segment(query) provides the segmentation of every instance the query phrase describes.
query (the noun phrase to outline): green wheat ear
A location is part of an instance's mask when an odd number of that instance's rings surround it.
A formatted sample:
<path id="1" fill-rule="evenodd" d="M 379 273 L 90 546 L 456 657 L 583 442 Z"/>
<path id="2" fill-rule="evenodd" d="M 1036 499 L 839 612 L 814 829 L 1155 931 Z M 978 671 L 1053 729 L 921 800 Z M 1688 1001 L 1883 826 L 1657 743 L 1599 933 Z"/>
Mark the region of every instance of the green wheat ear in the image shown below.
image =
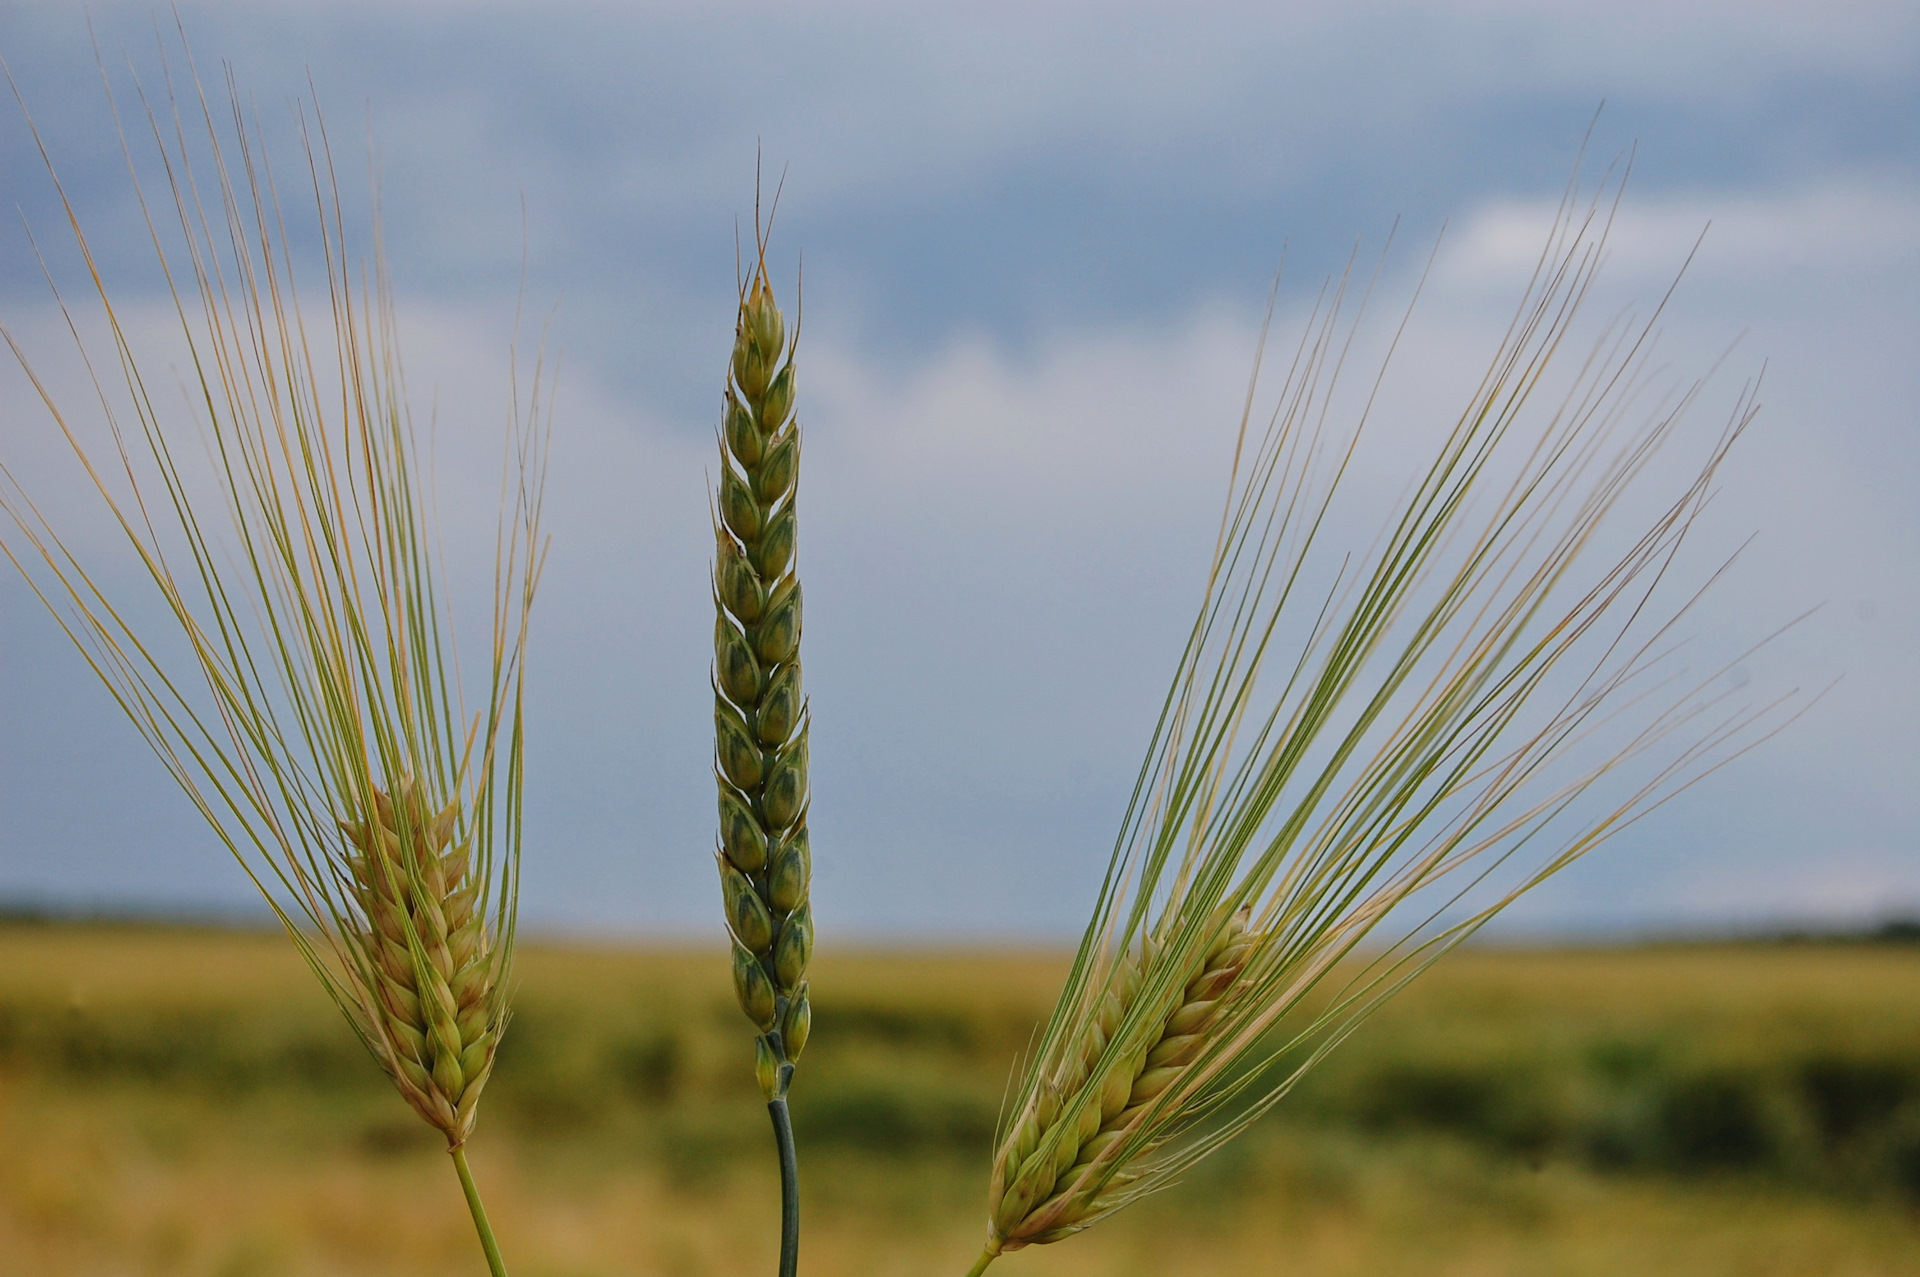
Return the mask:
<path id="1" fill-rule="evenodd" d="M 808 709 L 801 682 L 802 591 L 794 570 L 800 431 L 792 417 L 795 371 L 786 325 L 768 284 L 762 240 L 751 280 L 742 290 L 723 412 L 713 574 L 716 615 L 714 668 L 716 773 L 719 793 L 719 843 L 716 858 L 733 952 L 733 980 L 740 1005 L 756 1029 L 756 1073 L 768 1101 L 783 1099 L 811 1026 L 807 976 L 814 931 L 808 900 L 811 866 L 808 832 Z"/>
<path id="2" fill-rule="evenodd" d="M 755 269 L 741 287 L 719 437 L 720 473 L 714 517 L 715 656 L 713 670 L 719 835 L 716 859 L 731 942 L 733 983 L 739 1004 L 755 1028 L 755 1072 L 773 1124 L 782 1182 L 780 1277 L 795 1277 L 799 1236 L 797 1165 L 787 1096 L 796 1063 L 811 1033 L 811 1007 L 806 976 L 814 939 L 809 897 L 811 861 L 808 831 L 808 708 L 801 681 L 802 592 L 795 572 L 796 496 L 801 439 L 794 413 L 794 343 L 767 279 L 765 234 L 756 210 Z"/>
<path id="3" fill-rule="evenodd" d="M 1537 428 L 1521 414 L 1563 343 L 1600 259 L 1613 204 L 1597 195 L 1583 206 L 1570 191 L 1515 319 L 1469 404 L 1450 424 L 1441 422 L 1402 504 L 1379 511 L 1372 548 L 1323 542 L 1365 418 L 1343 439 L 1328 430 L 1328 402 L 1351 331 L 1341 317 L 1345 284 L 1330 291 L 1293 360 L 1265 435 L 1249 429 L 1251 394 L 1205 598 L 1177 668 L 1090 921 L 1061 997 L 1012 1095 L 990 1172 L 987 1241 L 972 1275 L 1006 1251 L 1065 1238 L 1168 1183 L 1261 1115 L 1383 1000 L 1518 896 L 1650 808 L 1783 725 L 1774 706 L 1727 709 L 1704 692 L 1721 671 L 1684 684 L 1658 667 L 1676 610 L 1658 592 L 1727 452 L 1755 411 L 1750 386 L 1698 470 L 1685 475 L 1649 522 L 1621 529 L 1609 516 L 1673 433 L 1698 386 L 1669 398 L 1643 427 L 1622 425 L 1645 398 L 1651 329 L 1602 332 Z M 1519 849 L 1552 838 L 1552 849 L 1505 889 L 1469 894 Z M 1633 762 L 1645 770 L 1595 809 L 1568 811 L 1593 786 Z M 1319 1010 L 1302 1009 L 1306 996 L 1337 970 L 1341 987 Z M 1610 752 L 1595 749 L 1601 729 L 1626 742 Z M 1590 550 L 1604 535 L 1617 548 L 1595 563 Z M 1385 923 L 1383 946 L 1360 948 Z"/>
<path id="4" fill-rule="evenodd" d="M 264 896 L 337 1006 L 410 1104 L 446 1139 L 492 1272 L 505 1271 L 464 1155 L 507 1016 L 521 849 L 523 651 L 540 564 L 545 438 L 537 363 L 529 417 L 515 419 L 496 541 L 490 651 L 483 678 L 463 684 L 453 663 L 452 628 L 403 394 L 391 291 L 376 251 L 369 292 L 352 266 L 323 126 L 300 117 L 312 221 L 303 227 L 281 205 L 263 144 L 230 84 L 231 130 L 222 131 L 196 76 L 184 104 L 168 77 L 158 108 L 143 93 L 144 121 L 168 178 L 156 202 L 138 190 L 188 350 L 189 422 L 174 422 L 149 395 L 137 336 L 124 326 L 98 273 L 90 280 L 115 349 L 88 367 L 121 369 L 118 395 L 95 373 L 94 387 L 113 441 L 98 460 L 7 333 L 6 338 L 192 651 L 181 660 L 114 597 L 1 465 L 0 506 L 12 522 L 0 545 Z M 325 299 L 318 314 L 303 311 L 294 286 L 292 230 L 323 250 Z M 76 211 L 62 189 L 63 208 L 82 255 L 94 263 Z M 186 463 L 204 445 L 213 462 L 210 480 Z"/>

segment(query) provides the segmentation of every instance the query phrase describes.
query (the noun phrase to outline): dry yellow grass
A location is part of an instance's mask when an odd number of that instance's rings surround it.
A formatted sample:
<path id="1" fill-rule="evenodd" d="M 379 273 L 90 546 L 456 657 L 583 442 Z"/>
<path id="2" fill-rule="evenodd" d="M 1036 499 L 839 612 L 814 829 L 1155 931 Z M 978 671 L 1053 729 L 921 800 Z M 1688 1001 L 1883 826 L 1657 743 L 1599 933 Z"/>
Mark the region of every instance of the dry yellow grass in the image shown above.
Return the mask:
<path id="1" fill-rule="evenodd" d="M 1618 1277 L 1876 1277 L 1920 1271 L 1920 1224 L 1910 1200 L 1882 1188 L 1817 1180 L 1788 1159 L 1764 1166 L 1599 1168 L 1562 1146 L 1512 1147 L 1497 1135 L 1382 1111 L 1380 1088 L 1464 1078 L 1577 1090 L 1587 1058 L 1612 1044 L 1658 1053 L 1660 1077 L 1694 1067 L 1789 1079 L 1809 1060 L 1920 1061 L 1920 949 L 1794 946 L 1464 953 L 1437 969 L 1331 1060 L 1315 1087 L 1174 1190 L 1130 1209 L 1071 1246 L 1010 1255 L 1004 1271 L 1041 1277 L 1132 1277 L 1284 1272 L 1294 1277 Z M 476 1267 L 470 1226 L 429 1132 L 373 1072 L 297 957 L 278 935 L 142 928 L 0 927 L 0 1273 L 52 1277 L 468 1274 Z M 527 944 L 519 965 L 521 1019 L 510 1029 L 473 1157 L 518 1277 L 684 1277 L 763 1270 L 775 1259 L 771 1219 L 779 1197 L 750 1078 L 742 1074 L 725 952 Z M 811 976 L 830 995 L 801 1086 L 809 1237 L 802 1271 L 851 1277 L 948 1277 L 963 1271 L 985 1230 L 977 1187 L 1012 1060 L 1058 987 L 1063 954 L 826 952 Z M 898 1127 L 903 1117 L 945 1111 L 947 1126 Z M 660 1041 L 672 1042 L 670 1067 L 647 1064 Z"/>

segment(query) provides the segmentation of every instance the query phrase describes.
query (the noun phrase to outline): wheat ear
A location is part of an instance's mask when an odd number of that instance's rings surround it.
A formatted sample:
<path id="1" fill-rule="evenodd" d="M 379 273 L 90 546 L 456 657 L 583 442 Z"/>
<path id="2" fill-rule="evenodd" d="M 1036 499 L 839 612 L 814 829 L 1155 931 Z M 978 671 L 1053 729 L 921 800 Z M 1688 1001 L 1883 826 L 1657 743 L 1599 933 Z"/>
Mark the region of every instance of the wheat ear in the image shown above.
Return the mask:
<path id="1" fill-rule="evenodd" d="M 159 101 L 142 96 L 145 126 L 168 177 L 159 200 L 136 186 L 184 338 L 210 478 L 177 459 L 195 455 L 193 427 L 171 422 L 148 393 L 138 348 L 97 273 L 90 280 L 113 351 L 87 365 L 121 370 L 118 391 L 92 373 L 111 442 L 96 457 L 8 332 L 5 337 L 192 653 L 180 661 L 105 590 L 5 466 L 0 466 L 0 545 L 281 920 L 324 988 L 409 1103 L 444 1136 L 491 1272 L 506 1272 L 464 1151 L 504 1025 L 516 925 L 521 833 L 523 654 L 540 565 L 545 443 L 538 364 L 528 418 L 516 401 L 494 557 L 491 643 L 483 679 L 463 685 L 453 664 L 452 628 L 402 387 L 391 291 L 377 250 L 367 296 L 352 265 L 323 125 L 299 116 L 312 223 L 282 208 L 264 148 L 229 77 L 230 128 L 222 130 L 196 75 L 184 103 L 169 72 Z M 293 281 L 294 233 L 323 257 L 325 299 L 317 316 L 303 312 Z M 93 262 L 77 211 L 60 191 L 70 230 L 91 268 Z"/>
<path id="2" fill-rule="evenodd" d="M 720 475 L 715 517 L 715 745 L 720 827 L 716 859 L 732 947 L 732 973 L 739 1004 L 756 1028 L 756 1073 L 773 1121 L 783 1181 L 782 1277 L 792 1277 L 797 1262 L 798 1222 L 797 1175 L 786 1093 L 812 1024 L 807 975 L 814 935 L 809 900 L 811 861 L 807 823 L 809 710 L 801 685 L 802 592 L 794 570 L 800 431 L 792 417 L 795 379 L 792 343 L 767 279 L 764 238 L 756 222 L 756 256 L 752 277 L 742 288 L 720 433 Z"/>
<path id="3" fill-rule="evenodd" d="M 1618 191 L 1583 198 L 1571 186 L 1516 316 L 1464 412 L 1434 430 L 1402 504 L 1373 515 L 1382 530 L 1370 548 L 1325 544 L 1367 416 L 1344 439 L 1329 429 L 1330 397 L 1351 341 L 1344 282 L 1329 288 L 1293 359 L 1265 433 L 1252 429 L 1253 386 L 1203 604 L 1177 668 L 1067 985 L 1014 1092 L 990 1177 L 987 1240 L 973 1275 L 1009 1249 L 1061 1240 L 1162 1186 L 1253 1122 L 1385 999 L 1532 886 L 1784 724 L 1783 705 L 1730 705 L 1709 691 L 1720 670 L 1685 679 L 1663 664 L 1671 627 L 1699 595 L 1663 588 L 1725 456 L 1756 410 L 1748 386 L 1722 429 L 1642 524 L 1620 528 L 1612 515 L 1676 431 L 1699 387 L 1671 393 L 1641 423 L 1654 323 L 1601 332 L 1537 427 L 1527 419 L 1597 271 Z M 1520 850 L 1546 843 L 1550 851 L 1492 888 L 1488 878 Z M 1319 1010 L 1302 1010 L 1306 997 L 1336 970 L 1347 978 Z M 1385 944 L 1359 947 L 1391 918 Z M 1604 799 L 1594 787 L 1618 777 L 1621 791 Z"/>
<path id="4" fill-rule="evenodd" d="M 806 974 L 814 939 L 808 898 L 811 866 L 808 832 L 808 709 L 801 685 L 800 647 L 802 595 L 794 564 L 800 433 L 791 416 L 795 375 L 783 317 L 768 286 L 763 255 L 741 300 L 724 410 L 714 572 L 716 610 L 715 719 L 720 835 L 716 858 L 734 953 L 734 980 L 741 1007 L 759 1030 L 759 1080 L 769 1100 L 786 1093 L 793 1066 L 807 1040 L 811 1015 Z"/>

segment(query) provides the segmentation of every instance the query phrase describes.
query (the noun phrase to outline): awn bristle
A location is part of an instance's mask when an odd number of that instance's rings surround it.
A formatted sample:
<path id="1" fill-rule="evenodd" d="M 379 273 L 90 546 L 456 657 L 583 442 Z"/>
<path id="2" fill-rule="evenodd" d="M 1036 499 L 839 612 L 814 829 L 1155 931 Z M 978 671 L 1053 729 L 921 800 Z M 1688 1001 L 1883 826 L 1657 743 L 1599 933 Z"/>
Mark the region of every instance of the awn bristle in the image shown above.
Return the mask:
<path id="1" fill-rule="evenodd" d="M 720 831 L 717 861 L 733 948 L 733 978 L 741 1006 L 761 1033 L 756 1045 L 757 1074 L 769 1100 L 785 1094 L 793 1065 L 807 1041 L 811 1015 L 805 976 L 814 939 L 808 896 L 811 866 L 808 836 L 808 712 L 800 681 L 801 587 L 793 570 L 800 432 L 791 415 L 794 391 L 793 347 L 767 281 L 763 245 L 750 285 L 742 291 L 720 437 L 721 469 L 715 529 L 715 729 Z"/>

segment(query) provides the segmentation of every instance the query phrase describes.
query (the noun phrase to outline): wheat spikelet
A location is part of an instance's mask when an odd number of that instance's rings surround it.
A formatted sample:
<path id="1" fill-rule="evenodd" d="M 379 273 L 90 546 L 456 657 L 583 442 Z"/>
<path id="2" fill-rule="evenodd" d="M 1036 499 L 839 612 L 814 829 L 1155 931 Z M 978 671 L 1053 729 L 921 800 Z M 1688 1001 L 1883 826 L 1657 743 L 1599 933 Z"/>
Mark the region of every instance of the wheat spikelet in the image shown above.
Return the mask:
<path id="1" fill-rule="evenodd" d="M 800 432 L 792 416 L 795 371 L 785 323 L 767 280 L 764 239 L 759 241 L 753 277 L 742 290 L 720 433 L 720 477 L 715 519 L 715 731 L 720 831 L 716 858 L 733 949 L 733 977 L 741 1008 L 758 1029 L 755 1071 L 769 1100 L 783 1096 L 810 1029 L 811 1012 L 806 975 L 814 937 L 808 897 L 811 866 L 808 832 L 808 715 L 799 662 L 802 596 L 794 565 Z"/>

